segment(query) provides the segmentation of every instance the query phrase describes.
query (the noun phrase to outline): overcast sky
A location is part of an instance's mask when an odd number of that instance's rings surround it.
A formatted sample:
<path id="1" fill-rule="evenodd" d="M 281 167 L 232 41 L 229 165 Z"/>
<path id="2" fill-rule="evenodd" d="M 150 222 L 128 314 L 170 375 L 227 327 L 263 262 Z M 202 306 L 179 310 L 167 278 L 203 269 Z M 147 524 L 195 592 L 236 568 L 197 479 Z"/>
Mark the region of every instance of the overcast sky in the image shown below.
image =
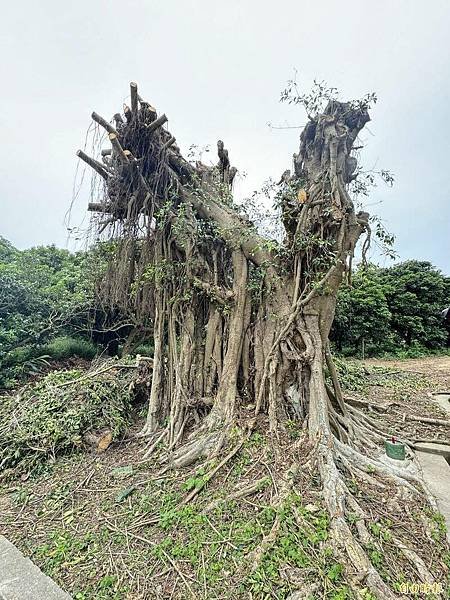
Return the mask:
<path id="1" fill-rule="evenodd" d="M 278 177 L 290 165 L 292 153 L 298 150 L 299 129 L 271 129 L 267 124 L 296 126 L 305 122 L 301 110 L 278 103 L 281 91 L 296 69 L 298 83 L 307 90 L 314 77 L 340 89 L 343 99 L 352 99 L 374 90 L 379 99 L 365 135 L 364 165 L 374 169 L 389 168 L 396 176 L 393 189 L 380 185 L 369 200 L 370 210 L 379 214 L 397 239 L 396 247 L 401 259 L 414 258 L 429 260 L 450 275 L 450 117 L 450 0 L 346 0 L 284 1 L 228 0 L 220 3 L 212 0 L 79 0 L 75 2 L 25 0 L 5 3 L 2 8 L 0 76 L 3 90 L 0 109 L 1 139 L 0 234 L 22 248 L 38 244 L 68 245 L 64 216 L 71 202 L 76 164 L 75 151 L 83 145 L 92 109 L 109 119 L 125 102 L 131 81 L 137 81 L 141 95 L 169 117 L 169 128 L 185 153 L 190 144 L 215 146 L 217 139 L 224 139 L 233 164 L 248 176 L 239 178 L 237 192 L 241 197 L 257 188 L 269 177 Z M 83 188 L 75 203 L 70 223 L 82 224 L 88 199 L 87 188 Z"/>

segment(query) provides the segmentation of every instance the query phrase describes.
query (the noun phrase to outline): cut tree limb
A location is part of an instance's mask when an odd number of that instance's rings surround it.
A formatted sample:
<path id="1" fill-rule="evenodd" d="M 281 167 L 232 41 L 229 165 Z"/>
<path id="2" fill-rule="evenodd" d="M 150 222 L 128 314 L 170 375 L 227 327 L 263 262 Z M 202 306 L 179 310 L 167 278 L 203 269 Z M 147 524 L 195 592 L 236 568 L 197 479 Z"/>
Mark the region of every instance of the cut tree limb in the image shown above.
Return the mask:
<path id="1" fill-rule="evenodd" d="M 109 133 L 113 133 L 117 135 L 117 132 L 115 128 L 107 121 L 102 117 L 99 115 L 94 111 L 91 116 L 94 121 L 100 125 Z"/>
<path id="2" fill-rule="evenodd" d="M 138 109 L 138 96 L 137 85 L 135 82 L 131 82 L 130 85 L 131 105 L 131 109 L 134 117 L 137 117 Z"/>
<path id="3" fill-rule="evenodd" d="M 167 115 L 163 114 L 154 121 L 149 125 L 147 127 L 148 132 L 152 133 L 153 132 L 168 121 Z"/>
<path id="4" fill-rule="evenodd" d="M 166 149 L 175 143 L 176 139 L 174 136 L 171 136 L 169 140 L 167 142 L 166 141 L 162 147 L 164 149 Z"/>
<path id="5" fill-rule="evenodd" d="M 411 415 L 404 413 L 404 418 L 407 420 L 429 424 L 450 427 L 450 420 L 445 420 L 433 418 L 423 417 L 419 417 Z"/>
<path id="6" fill-rule="evenodd" d="M 108 173 L 103 165 L 94 159 L 90 157 L 82 150 L 78 150 L 76 154 L 82 160 L 97 172 L 103 179 L 108 180 Z"/>
<path id="7" fill-rule="evenodd" d="M 120 143 L 118 138 L 117 133 L 109 133 L 108 137 L 111 142 L 111 143 L 116 154 L 122 163 L 127 164 L 129 163 L 129 158 L 128 156 L 122 147 Z"/>

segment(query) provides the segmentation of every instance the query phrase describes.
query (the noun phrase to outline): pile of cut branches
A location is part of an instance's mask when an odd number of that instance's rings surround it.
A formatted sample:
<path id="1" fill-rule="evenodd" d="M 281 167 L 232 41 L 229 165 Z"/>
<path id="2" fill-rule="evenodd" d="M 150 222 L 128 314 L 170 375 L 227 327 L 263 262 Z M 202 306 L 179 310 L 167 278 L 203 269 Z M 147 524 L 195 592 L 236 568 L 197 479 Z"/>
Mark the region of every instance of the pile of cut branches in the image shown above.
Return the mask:
<path id="1" fill-rule="evenodd" d="M 132 364 L 110 360 L 87 371 L 76 369 L 51 372 L 38 382 L 29 384 L 14 395 L 2 397 L 0 405 L 0 468 L 4 476 L 13 470 L 26 471 L 36 468 L 50 458 L 54 458 L 60 454 L 72 451 L 83 446 L 89 434 L 96 432 L 108 432 L 112 440 L 123 434 L 128 422 L 135 370 Z"/>

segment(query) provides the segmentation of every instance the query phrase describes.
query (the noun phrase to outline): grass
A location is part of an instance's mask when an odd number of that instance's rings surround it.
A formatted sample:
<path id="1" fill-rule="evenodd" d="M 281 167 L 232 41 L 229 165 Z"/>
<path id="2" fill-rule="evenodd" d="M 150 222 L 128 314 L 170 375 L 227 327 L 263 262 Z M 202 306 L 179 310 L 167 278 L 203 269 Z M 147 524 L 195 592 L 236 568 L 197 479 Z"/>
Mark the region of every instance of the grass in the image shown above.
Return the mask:
<path id="1" fill-rule="evenodd" d="M 130 485 L 127 481 L 118 482 L 105 493 L 97 509 L 102 516 L 92 523 L 89 512 L 80 505 L 73 506 L 74 485 L 61 486 L 45 495 L 41 504 L 41 519 L 54 522 L 39 544 L 30 548 L 33 559 L 45 572 L 68 589 L 74 598 L 80 600 L 142 598 L 151 597 L 136 595 L 136 583 L 125 572 L 143 573 L 149 584 L 155 583 L 153 598 L 168 597 L 176 584 L 175 598 L 190 598 L 189 587 L 197 598 L 255 598 L 285 599 L 302 580 L 312 584 L 320 579 L 325 598 L 348 598 L 342 566 L 334 558 L 328 543 L 328 518 L 322 507 L 313 512 L 306 510 L 301 496 L 293 493 L 279 509 L 282 524 L 279 536 L 256 570 L 251 573 L 248 563 L 248 556 L 269 532 L 277 514 L 262 491 L 256 508 L 244 502 L 226 501 L 210 513 L 204 513 L 201 505 L 179 505 L 191 479 L 176 478 L 171 481 L 151 482 L 139 489 L 121 505 L 116 503 L 117 485 Z M 156 523 L 145 525 L 146 519 L 156 516 Z M 175 564 L 169 577 L 162 575 Z M 30 495 L 27 500 L 33 504 L 38 500 Z M 209 490 L 214 496 L 220 489 Z M 69 573 L 73 580 L 67 586 Z"/>

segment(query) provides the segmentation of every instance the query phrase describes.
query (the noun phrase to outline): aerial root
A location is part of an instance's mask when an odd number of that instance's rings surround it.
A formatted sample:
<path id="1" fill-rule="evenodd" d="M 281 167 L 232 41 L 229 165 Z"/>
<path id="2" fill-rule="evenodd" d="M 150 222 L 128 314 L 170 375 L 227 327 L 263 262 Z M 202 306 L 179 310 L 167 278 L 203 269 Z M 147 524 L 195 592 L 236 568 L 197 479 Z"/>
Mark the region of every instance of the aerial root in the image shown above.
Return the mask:
<path id="1" fill-rule="evenodd" d="M 144 454 L 143 458 L 141 462 L 145 462 L 149 460 L 159 443 L 163 441 L 164 439 L 168 434 L 168 429 L 166 428 L 158 435 L 157 436 L 155 440 L 149 447 Z"/>
<path id="2" fill-rule="evenodd" d="M 169 425 L 161 432 L 153 432 L 153 434 L 144 433 L 144 430 L 137 436 L 142 437 L 146 437 L 152 435 L 150 440 L 151 444 L 147 449 L 144 454 L 143 458 L 141 462 L 145 462 L 149 460 L 152 455 L 159 444 L 164 441 L 165 437 L 171 437 L 171 431 Z M 176 437 L 168 447 L 169 452 L 173 450 L 182 437 L 184 432 L 185 427 L 189 417 L 186 416 L 180 427 Z"/>

